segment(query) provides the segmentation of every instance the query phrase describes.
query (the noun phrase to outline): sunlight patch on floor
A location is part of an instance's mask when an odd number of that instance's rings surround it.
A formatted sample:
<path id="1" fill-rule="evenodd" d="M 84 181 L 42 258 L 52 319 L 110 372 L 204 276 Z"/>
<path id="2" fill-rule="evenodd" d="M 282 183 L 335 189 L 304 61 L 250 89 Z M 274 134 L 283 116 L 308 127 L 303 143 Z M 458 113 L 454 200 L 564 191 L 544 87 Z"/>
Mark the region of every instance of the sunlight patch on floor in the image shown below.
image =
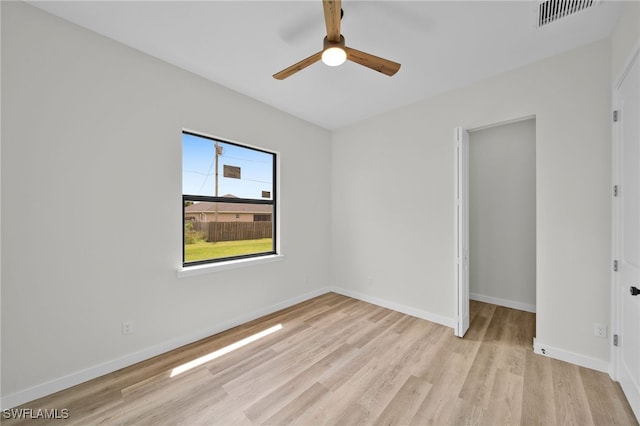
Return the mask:
<path id="1" fill-rule="evenodd" d="M 177 367 L 172 370 L 170 377 L 174 377 L 180 374 L 203 364 L 233 351 L 282 329 L 282 324 L 277 325 L 272 327 L 241 340 L 211 353 L 188 362 Z"/>

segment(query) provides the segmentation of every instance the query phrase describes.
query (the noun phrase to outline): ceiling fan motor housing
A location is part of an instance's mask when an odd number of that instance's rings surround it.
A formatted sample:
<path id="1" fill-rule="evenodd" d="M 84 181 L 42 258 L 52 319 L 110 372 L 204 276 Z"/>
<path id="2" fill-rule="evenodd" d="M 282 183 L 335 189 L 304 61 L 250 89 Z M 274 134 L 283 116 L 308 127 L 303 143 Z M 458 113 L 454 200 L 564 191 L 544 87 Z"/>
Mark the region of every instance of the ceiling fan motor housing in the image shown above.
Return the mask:
<path id="1" fill-rule="evenodd" d="M 345 46 L 345 39 L 341 34 L 339 42 L 329 41 L 327 37 L 325 35 L 323 42 L 323 50 L 325 50 L 329 48 L 336 47 L 340 48 L 344 50 Z"/>

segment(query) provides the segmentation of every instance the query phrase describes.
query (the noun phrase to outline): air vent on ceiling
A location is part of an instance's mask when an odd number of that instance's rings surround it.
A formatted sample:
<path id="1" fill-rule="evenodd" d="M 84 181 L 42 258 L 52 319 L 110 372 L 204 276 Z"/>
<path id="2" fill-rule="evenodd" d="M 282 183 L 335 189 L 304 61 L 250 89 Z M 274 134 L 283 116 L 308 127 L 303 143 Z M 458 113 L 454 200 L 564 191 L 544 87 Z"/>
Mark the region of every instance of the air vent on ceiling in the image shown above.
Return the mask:
<path id="1" fill-rule="evenodd" d="M 541 27 L 555 21 L 580 11 L 594 6 L 599 0 L 545 0 L 538 2 L 538 13 L 537 26 Z"/>

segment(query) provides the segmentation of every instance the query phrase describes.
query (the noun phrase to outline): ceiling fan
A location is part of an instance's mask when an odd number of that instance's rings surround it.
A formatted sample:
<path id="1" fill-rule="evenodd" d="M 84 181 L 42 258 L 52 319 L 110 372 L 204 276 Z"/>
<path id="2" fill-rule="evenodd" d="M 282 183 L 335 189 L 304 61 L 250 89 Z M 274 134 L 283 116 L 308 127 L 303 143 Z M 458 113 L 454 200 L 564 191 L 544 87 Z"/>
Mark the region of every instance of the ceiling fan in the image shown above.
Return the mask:
<path id="1" fill-rule="evenodd" d="M 323 0 L 323 6 L 327 35 L 324 39 L 324 45 L 323 50 L 273 75 L 275 79 L 282 80 L 322 59 L 324 63 L 330 66 L 337 66 L 349 60 L 389 76 L 393 76 L 400 68 L 401 64 L 345 46 L 345 39 L 340 32 L 340 24 L 342 16 L 341 0 Z"/>

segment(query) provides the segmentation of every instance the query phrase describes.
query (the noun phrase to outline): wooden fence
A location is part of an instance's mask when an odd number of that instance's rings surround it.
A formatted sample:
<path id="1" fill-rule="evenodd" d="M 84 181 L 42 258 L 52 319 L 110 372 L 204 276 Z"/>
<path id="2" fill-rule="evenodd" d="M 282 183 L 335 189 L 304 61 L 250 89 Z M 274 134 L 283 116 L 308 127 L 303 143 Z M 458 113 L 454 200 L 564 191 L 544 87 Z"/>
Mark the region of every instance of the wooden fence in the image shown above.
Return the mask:
<path id="1" fill-rule="evenodd" d="M 193 229 L 202 233 L 208 242 L 227 241 L 246 240 L 268 238 L 272 238 L 272 222 L 262 221 L 264 222 L 193 222 Z"/>

